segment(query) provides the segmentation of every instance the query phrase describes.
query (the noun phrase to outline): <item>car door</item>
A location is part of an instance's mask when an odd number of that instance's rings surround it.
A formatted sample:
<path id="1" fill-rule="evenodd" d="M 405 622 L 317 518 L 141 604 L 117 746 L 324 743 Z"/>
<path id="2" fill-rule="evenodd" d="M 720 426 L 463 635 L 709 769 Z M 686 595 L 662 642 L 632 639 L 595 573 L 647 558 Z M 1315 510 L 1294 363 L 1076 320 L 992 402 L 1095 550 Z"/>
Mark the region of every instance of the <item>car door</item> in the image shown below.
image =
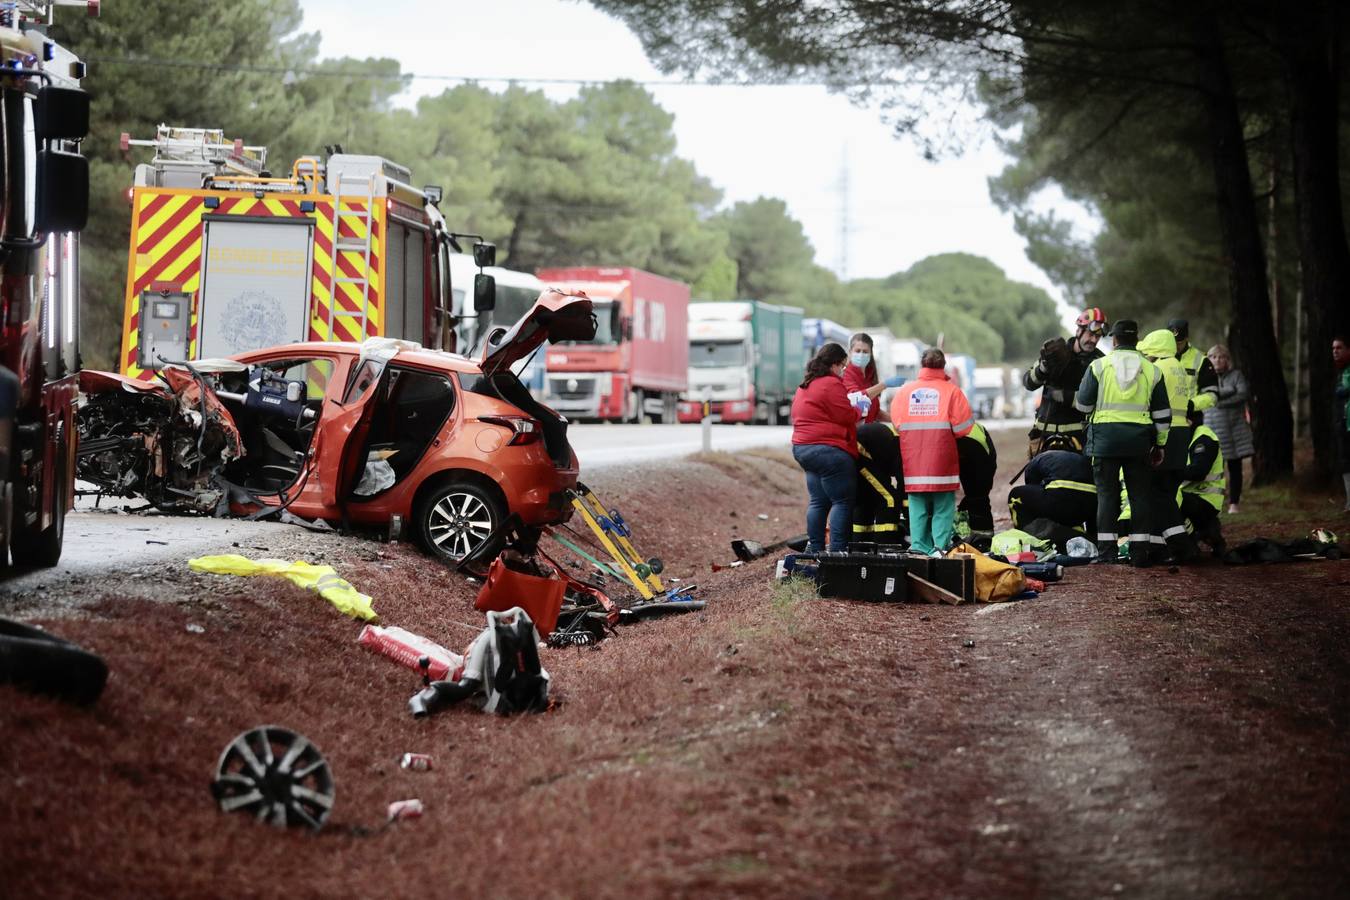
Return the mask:
<path id="1" fill-rule="evenodd" d="M 340 512 L 343 498 L 348 496 L 360 478 L 365 465 L 364 449 L 372 421 L 388 389 L 389 367 L 385 358 L 365 357 L 354 362 L 352 374 L 341 402 L 329 400 L 334 409 L 325 414 L 322 444 L 317 462 L 321 502 L 336 515 Z"/>

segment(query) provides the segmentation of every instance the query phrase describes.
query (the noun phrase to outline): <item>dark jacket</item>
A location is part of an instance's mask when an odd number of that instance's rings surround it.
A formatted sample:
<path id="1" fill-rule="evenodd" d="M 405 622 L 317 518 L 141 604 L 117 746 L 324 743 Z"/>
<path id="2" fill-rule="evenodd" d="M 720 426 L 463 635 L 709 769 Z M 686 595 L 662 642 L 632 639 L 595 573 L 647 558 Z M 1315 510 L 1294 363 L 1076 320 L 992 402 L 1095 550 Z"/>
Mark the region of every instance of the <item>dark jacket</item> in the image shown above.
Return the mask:
<path id="1" fill-rule="evenodd" d="M 1044 485 L 1052 481 L 1063 480 L 1092 484 L 1094 480 L 1091 460 L 1083 454 L 1070 451 L 1048 451 L 1039 454 L 1032 459 L 1026 468 L 1025 477 L 1026 483 Z"/>
<path id="2" fill-rule="evenodd" d="M 1043 390 L 1036 416 L 1037 423 L 1061 424 L 1082 423 L 1083 415 L 1074 406 L 1074 395 L 1091 363 L 1105 354 L 1095 348 L 1090 352 L 1076 351 L 1076 341 L 1070 341 L 1070 349 L 1075 351 L 1061 369 L 1047 371 L 1046 362 L 1041 359 L 1023 374 L 1023 385 L 1027 391 Z"/>

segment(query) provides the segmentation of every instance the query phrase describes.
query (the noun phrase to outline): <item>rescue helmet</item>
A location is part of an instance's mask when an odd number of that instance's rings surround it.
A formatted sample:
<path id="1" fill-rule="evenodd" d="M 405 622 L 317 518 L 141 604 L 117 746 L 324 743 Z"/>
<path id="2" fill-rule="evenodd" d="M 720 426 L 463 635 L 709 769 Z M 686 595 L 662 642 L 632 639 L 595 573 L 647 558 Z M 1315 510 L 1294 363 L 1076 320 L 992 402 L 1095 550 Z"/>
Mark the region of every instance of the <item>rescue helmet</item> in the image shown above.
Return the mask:
<path id="1" fill-rule="evenodd" d="M 1093 334 L 1104 334 L 1108 329 L 1108 323 L 1103 310 L 1097 307 L 1093 307 L 1084 310 L 1076 319 L 1076 328 L 1081 329 L 1086 328 Z"/>

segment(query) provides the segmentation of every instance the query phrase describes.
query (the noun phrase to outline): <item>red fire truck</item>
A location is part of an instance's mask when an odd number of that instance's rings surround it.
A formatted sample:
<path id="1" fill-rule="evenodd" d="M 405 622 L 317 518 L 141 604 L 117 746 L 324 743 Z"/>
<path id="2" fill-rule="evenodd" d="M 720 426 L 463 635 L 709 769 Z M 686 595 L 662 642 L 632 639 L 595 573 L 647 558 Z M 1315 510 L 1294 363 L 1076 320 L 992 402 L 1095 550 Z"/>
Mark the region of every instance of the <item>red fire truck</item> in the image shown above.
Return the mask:
<path id="1" fill-rule="evenodd" d="M 455 321 L 467 310 L 451 308 L 450 251 L 459 249 L 457 235 L 449 232 L 438 208 L 440 187 L 413 187 L 411 170 L 387 159 L 333 149 L 324 157 L 300 156 L 285 175 L 274 176 L 267 168 L 267 148 L 227 139 L 221 130 L 159 126 L 155 139 L 137 140 L 122 134 L 123 151 L 139 146 L 154 148 L 154 158 L 137 166 L 129 195 L 132 211 L 120 372 L 147 379 L 162 363 L 220 357 L 276 345 L 306 341 L 362 341 L 369 337 L 401 338 L 435 349 L 456 350 Z M 475 277 L 474 308 L 491 309 L 494 284 L 488 275 Z M 480 241 L 472 248 L 479 267 L 493 265 L 495 248 Z"/>
<path id="2" fill-rule="evenodd" d="M 54 565 L 61 555 L 65 514 L 73 502 L 76 378 L 78 367 L 79 234 L 88 215 L 89 171 L 78 145 L 88 132 L 89 99 L 79 87 L 85 64 L 45 35 L 54 7 L 70 2 L 6 2 L 0 8 L 0 186 L 4 199 L 0 222 L 0 565 Z M 98 2 L 89 2 L 89 14 L 97 15 Z"/>

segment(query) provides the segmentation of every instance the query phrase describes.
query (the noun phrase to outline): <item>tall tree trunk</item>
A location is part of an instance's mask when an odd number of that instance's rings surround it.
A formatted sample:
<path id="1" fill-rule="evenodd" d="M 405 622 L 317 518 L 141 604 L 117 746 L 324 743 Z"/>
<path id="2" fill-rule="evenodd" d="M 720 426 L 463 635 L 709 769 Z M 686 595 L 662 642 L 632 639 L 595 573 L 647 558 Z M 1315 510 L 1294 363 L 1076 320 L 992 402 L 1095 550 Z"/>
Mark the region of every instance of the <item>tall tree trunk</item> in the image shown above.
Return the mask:
<path id="1" fill-rule="evenodd" d="M 1301 281 L 1307 315 L 1306 345 L 1310 382 L 1310 423 L 1317 468 L 1329 473 L 1335 452 L 1331 432 L 1331 387 L 1335 377 L 1330 356 L 1331 337 L 1350 328 L 1350 248 L 1347 244 L 1341 198 L 1338 138 L 1339 116 L 1339 24 L 1334 4 L 1310 3 L 1306 7 L 1297 4 L 1281 16 L 1282 29 L 1279 42 L 1289 88 L 1291 140 L 1297 232 L 1301 264 Z"/>
<path id="2" fill-rule="evenodd" d="M 1207 118 L 1224 257 L 1226 262 L 1236 347 L 1251 389 L 1255 452 L 1255 484 L 1267 483 L 1292 474 L 1292 420 L 1290 399 L 1271 320 L 1265 260 L 1241 120 L 1216 14 L 1211 10 L 1197 9 L 1190 23 L 1197 47 L 1197 74 L 1201 99 Z"/>

